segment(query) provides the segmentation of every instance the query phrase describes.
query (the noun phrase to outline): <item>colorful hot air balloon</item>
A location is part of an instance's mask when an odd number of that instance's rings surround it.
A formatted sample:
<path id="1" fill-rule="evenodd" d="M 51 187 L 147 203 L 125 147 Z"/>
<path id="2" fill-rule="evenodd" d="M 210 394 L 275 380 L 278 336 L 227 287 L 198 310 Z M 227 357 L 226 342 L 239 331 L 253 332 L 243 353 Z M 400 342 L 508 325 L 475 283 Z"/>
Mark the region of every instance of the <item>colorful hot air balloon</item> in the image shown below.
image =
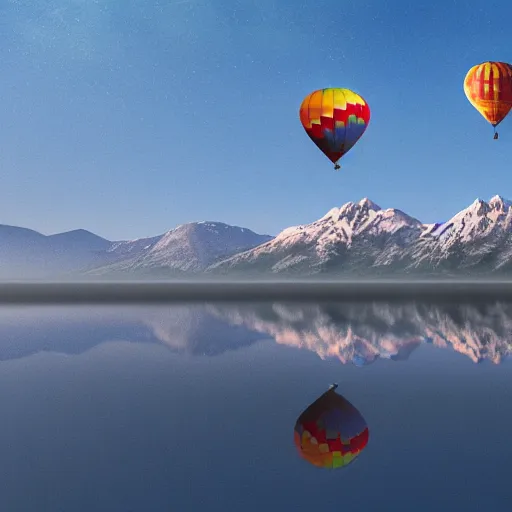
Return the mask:
<path id="1" fill-rule="evenodd" d="M 300 120 L 308 135 L 318 147 L 335 165 L 335 169 L 341 168 L 336 162 L 353 147 L 366 130 L 370 119 L 370 110 L 368 105 L 362 97 L 349 89 L 335 88 L 327 88 L 312 92 L 303 101 L 300 108 Z"/>
<path id="2" fill-rule="evenodd" d="M 494 139 L 498 139 L 498 134 L 495 127 L 507 116 L 512 107 L 512 67 L 509 63 L 488 61 L 474 66 L 468 72 L 464 81 L 464 91 L 469 101 L 478 111 L 494 128 Z"/>
<path id="3" fill-rule="evenodd" d="M 339 468 L 347 465 L 358 456 L 368 443 L 369 433 L 366 422 L 357 409 L 347 400 L 334 391 L 338 385 L 334 384 L 302 413 L 296 423 L 294 431 L 294 441 L 301 457 L 316 466 L 327 468 Z"/>

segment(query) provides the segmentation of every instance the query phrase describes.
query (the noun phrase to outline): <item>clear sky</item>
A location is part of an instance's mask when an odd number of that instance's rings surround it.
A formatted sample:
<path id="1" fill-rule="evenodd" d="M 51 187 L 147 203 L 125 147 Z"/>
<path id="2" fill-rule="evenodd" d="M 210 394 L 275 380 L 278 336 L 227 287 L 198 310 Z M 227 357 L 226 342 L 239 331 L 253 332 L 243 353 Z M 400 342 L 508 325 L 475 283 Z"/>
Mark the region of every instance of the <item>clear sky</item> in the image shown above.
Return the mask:
<path id="1" fill-rule="evenodd" d="M 0 222 L 33 228 L 47 234 L 82 227 L 111 239 L 132 238 L 159 234 L 181 223 L 198 220 L 218 220 L 274 235 L 287 226 L 313 221 L 333 207 L 368 196 L 383 207 L 397 207 L 426 222 L 443 221 L 479 197 L 486 199 L 498 193 L 512 199 L 512 114 L 499 127 L 500 139 L 494 142 L 492 128 L 468 102 L 463 91 L 463 78 L 470 67 L 486 60 L 512 61 L 509 22 L 512 12 L 511 0 L 369 0 L 5 0 L 0 5 Z M 298 119 L 299 104 L 310 91 L 328 86 L 347 87 L 361 94 L 370 105 L 372 117 L 367 131 L 341 163 L 343 167 L 337 174 L 329 161 L 308 138 Z"/>

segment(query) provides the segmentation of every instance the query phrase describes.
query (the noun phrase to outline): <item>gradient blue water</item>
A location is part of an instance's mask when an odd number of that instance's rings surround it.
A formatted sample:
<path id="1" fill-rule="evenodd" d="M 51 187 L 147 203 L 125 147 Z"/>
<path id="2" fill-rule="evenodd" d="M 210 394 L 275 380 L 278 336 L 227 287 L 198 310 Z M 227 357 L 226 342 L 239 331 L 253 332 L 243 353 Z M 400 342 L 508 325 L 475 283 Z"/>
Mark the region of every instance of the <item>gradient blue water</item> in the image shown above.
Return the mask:
<path id="1" fill-rule="evenodd" d="M 313 350 L 291 346 L 289 324 L 273 320 L 279 344 L 269 335 L 246 327 L 256 313 L 233 314 L 230 323 L 186 307 L 130 309 L 124 308 L 0 310 L 0 510 L 22 512 L 120 511 L 295 511 L 328 510 L 378 511 L 486 510 L 496 512 L 510 510 L 510 474 L 512 415 L 512 368 L 506 357 L 499 365 L 485 359 L 480 365 L 456 350 L 421 342 L 401 360 L 379 358 L 363 367 L 333 359 L 322 360 Z M 333 472 L 311 467 L 297 456 L 292 440 L 295 418 L 332 383 L 362 412 L 370 427 L 370 443 L 358 460 L 348 467 Z M 301 340 L 334 339 L 347 325 L 319 322 L 295 305 Z M 259 317 L 269 321 L 268 309 Z M 468 327 L 460 327 L 468 338 Z"/>

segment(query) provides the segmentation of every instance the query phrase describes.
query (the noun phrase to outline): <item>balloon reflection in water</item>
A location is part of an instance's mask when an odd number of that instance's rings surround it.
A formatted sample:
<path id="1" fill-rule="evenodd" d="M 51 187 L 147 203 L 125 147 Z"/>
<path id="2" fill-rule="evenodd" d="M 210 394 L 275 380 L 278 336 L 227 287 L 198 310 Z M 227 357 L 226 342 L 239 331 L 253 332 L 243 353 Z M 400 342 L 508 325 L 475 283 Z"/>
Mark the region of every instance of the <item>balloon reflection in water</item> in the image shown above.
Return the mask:
<path id="1" fill-rule="evenodd" d="M 347 400 L 335 392 L 338 385 L 334 384 L 305 410 L 299 417 L 295 425 L 294 434 L 295 444 L 302 458 L 315 466 L 327 468 L 337 468 L 346 466 L 357 457 L 367 445 L 369 438 L 369 431 L 365 420 L 359 411 Z"/>

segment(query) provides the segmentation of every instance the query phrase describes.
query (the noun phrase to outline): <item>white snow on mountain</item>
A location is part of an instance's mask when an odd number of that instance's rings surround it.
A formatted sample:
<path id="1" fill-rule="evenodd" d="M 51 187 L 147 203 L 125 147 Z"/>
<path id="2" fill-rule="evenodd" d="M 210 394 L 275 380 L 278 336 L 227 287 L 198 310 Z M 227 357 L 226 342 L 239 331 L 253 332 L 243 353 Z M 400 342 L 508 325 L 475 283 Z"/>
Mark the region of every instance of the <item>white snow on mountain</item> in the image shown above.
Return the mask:
<path id="1" fill-rule="evenodd" d="M 250 230 L 217 222 L 201 222 L 181 225 L 163 235 L 158 242 L 139 258 L 134 263 L 133 267 L 164 267 L 175 268 L 185 271 L 195 271 L 202 270 L 217 260 L 254 247 L 271 239 L 269 235 L 259 235 Z"/>
<path id="2" fill-rule="evenodd" d="M 511 218 L 511 209 L 512 203 L 497 195 L 492 198 L 488 203 L 480 199 L 476 199 L 470 206 L 458 213 L 448 221 L 437 226 L 437 229 L 429 234 L 436 237 L 438 241 L 443 242 L 443 246 L 450 245 L 455 239 L 468 242 L 478 238 L 484 238 L 493 232 L 500 231 L 504 225 L 509 225 Z"/>
<path id="3" fill-rule="evenodd" d="M 117 256 L 133 256 L 151 248 L 161 239 L 163 235 L 159 235 L 157 236 L 116 242 L 112 242 L 107 252 L 114 254 Z"/>
<path id="4" fill-rule="evenodd" d="M 187 271 L 197 271 L 222 258 L 253 247 L 270 239 L 269 235 L 259 235 L 250 230 L 221 223 L 209 222 L 199 222 L 182 225 L 162 235 L 152 237 L 112 242 L 82 229 L 51 235 L 44 235 L 33 230 L 12 226 L 0 226 L 0 278 L 7 279 L 32 278 L 41 278 L 59 275 L 70 275 L 78 272 L 95 275 L 107 274 L 111 272 L 128 271 L 143 268 L 171 268 Z"/>
<path id="5" fill-rule="evenodd" d="M 512 202 L 495 195 L 488 203 L 479 199 L 444 223 L 425 224 L 399 210 L 391 208 L 383 209 L 365 197 L 357 203 L 350 202 L 338 208 L 334 208 L 318 220 L 308 224 L 285 229 L 272 240 L 251 250 L 233 256 L 212 266 L 208 271 L 221 273 L 240 272 L 267 272 L 274 273 L 289 272 L 307 274 L 331 272 L 335 273 L 432 272 L 482 271 L 487 272 L 512 268 L 512 241 L 510 237 L 512 222 Z"/>
<path id="6" fill-rule="evenodd" d="M 459 212 L 449 220 L 430 232 L 425 232 L 417 244 L 411 248 L 411 266 L 416 268 L 423 267 L 437 268 L 444 265 L 456 266 L 460 268 L 468 268 L 489 263 L 492 269 L 496 269 L 510 260 L 512 253 L 509 247 L 512 222 L 512 202 L 496 195 L 488 202 L 477 199 L 468 207 Z"/>
<path id="7" fill-rule="evenodd" d="M 218 260 L 239 252 L 252 248 L 271 239 L 270 236 L 257 234 L 248 229 L 217 222 L 201 221 L 181 225 L 154 239 L 143 239 L 140 243 L 141 247 L 146 244 L 143 250 L 137 251 L 133 258 L 125 258 L 121 261 L 102 268 L 94 269 L 89 273 L 96 274 L 101 274 L 113 272 L 123 272 L 138 271 L 146 269 L 170 269 L 185 272 L 196 272 L 201 271 Z"/>
<path id="8" fill-rule="evenodd" d="M 216 222 L 205 221 L 183 224 L 161 235 L 139 239 L 112 242 L 84 230 L 78 230 L 47 236 L 29 229 L 0 225 L 0 278 L 45 277 L 59 274 L 84 273 L 91 275 L 140 272 L 167 275 L 180 275 L 205 272 L 210 274 L 291 273 L 295 275 L 328 274 L 382 274 L 439 273 L 443 274 L 466 273 L 512 272 L 512 202 L 497 195 L 486 201 L 478 199 L 444 223 L 425 224 L 398 209 L 390 208 L 384 209 L 367 198 L 331 209 L 317 221 L 285 229 L 275 237 L 255 233 L 249 229 Z"/>
<path id="9" fill-rule="evenodd" d="M 379 264 L 386 265 L 397 251 L 401 250 L 410 242 L 420 236 L 425 228 L 419 221 L 396 209 L 383 209 L 366 197 L 357 203 L 350 202 L 338 208 L 334 208 L 318 220 L 309 224 L 287 228 L 270 241 L 253 249 L 234 256 L 213 266 L 212 271 L 227 269 L 258 262 L 264 260 L 271 271 L 276 272 L 289 269 L 299 264 L 303 266 L 307 264 L 313 268 L 317 268 L 333 257 L 346 256 L 352 247 L 357 247 L 365 252 L 367 257 L 369 253 L 375 253 L 375 257 Z"/>

